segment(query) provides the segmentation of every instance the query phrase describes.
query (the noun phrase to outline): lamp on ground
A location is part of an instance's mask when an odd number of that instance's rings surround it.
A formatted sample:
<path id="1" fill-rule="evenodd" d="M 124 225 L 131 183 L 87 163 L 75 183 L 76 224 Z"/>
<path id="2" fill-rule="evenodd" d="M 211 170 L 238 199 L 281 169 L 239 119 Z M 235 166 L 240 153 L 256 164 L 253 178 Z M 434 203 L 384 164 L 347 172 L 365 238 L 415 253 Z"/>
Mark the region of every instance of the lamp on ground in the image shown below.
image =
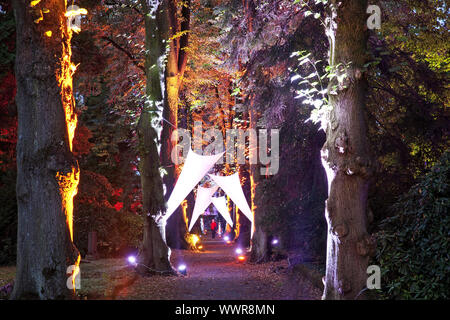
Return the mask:
<path id="1" fill-rule="evenodd" d="M 127 261 L 128 259 L 128 261 L 131 265 L 136 266 L 137 264 L 136 257 L 134 256 L 128 256 Z"/>
<path id="2" fill-rule="evenodd" d="M 185 264 L 182 264 L 178 266 L 178 271 L 183 275 L 187 275 L 187 268 Z"/>

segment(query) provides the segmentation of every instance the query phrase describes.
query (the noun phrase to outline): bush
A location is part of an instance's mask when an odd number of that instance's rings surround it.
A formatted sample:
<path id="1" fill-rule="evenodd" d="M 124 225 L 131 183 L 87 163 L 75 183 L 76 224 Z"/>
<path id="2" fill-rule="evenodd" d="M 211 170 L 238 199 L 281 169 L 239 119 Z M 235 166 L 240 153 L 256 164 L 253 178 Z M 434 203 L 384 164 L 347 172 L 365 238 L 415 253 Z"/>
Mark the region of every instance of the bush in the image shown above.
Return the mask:
<path id="1" fill-rule="evenodd" d="M 380 227 L 381 231 L 377 234 L 378 244 L 376 259 L 382 270 L 382 293 L 386 298 L 401 299 L 450 299 L 450 274 L 449 253 L 450 217 L 448 213 L 450 205 L 449 198 L 450 190 L 449 183 L 450 161 L 450 153 L 446 152 L 442 157 L 439 163 L 434 166 L 429 173 L 425 174 L 406 194 L 401 197 L 393 207 L 395 215 L 382 221 Z"/>
<path id="2" fill-rule="evenodd" d="M 91 231 L 97 231 L 98 247 L 98 252 L 101 257 L 114 257 L 121 254 L 131 248 L 137 248 L 142 239 L 143 229 L 143 221 L 142 217 L 123 208 L 122 205 L 116 206 L 122 202 L 115 203 L 114 194 L 114 190 L 107 178 L 102 175 L 92 172 L 83 169 L 80 175 L 80 181 L 78 193 L 74 200 L 75 203 L 74 208 L 74 241 L 83 256 L 87 254 L 88 244 L 88 233 Z"/>

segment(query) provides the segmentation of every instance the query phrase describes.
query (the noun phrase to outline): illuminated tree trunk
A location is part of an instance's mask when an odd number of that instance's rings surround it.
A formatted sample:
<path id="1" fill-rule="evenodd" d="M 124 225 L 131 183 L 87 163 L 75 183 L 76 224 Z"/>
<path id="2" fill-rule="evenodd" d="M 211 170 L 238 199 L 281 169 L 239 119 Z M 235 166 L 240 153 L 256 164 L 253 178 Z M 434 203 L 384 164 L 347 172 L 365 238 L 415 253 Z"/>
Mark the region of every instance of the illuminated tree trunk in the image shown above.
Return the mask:
<path id="1" fill-rule="evenodd" d="M 160 29 L 164 19 L 163 15 L 165 10 L 164 4 L 154 3 L 149 0 L 141 0 L 146 13 L 145 18 L 145 42 L 148 53 L 145 60 L 147 102 L 143 109 L 138 123 L 139 151 L 140 160 L 139 165 L 143 202 L 143 210 L 145 215 L 144 236 L 138 259 L 137 271 L 142 274 L 150 274 L 157 272 L 175 273 L 169 261 L 170 252 L 165 239 L 165 225 L 160 218 L 165 211 L 165 205 L 162 181 L 159 169 L 160 164 L 157 145 L 158 135 L 151 121 L 157 119 L 157 104 L 162 102 L 163 98 L 161 84 L 162 70 L 159 60 L 164 54 L 164 48 L 163 40 L 164 28 Z"/>
<path id="2" fill-rule="evenodd" d="M 136 269 L 140 274 L 151 274 L 157 272 L 161 272 L 174 273 L 169 260 L 170 253 L 165 240 L 165 223 L 158 223 L 162 217 L 157 215 L 165 211 L 165 206 L 162 182 L 159 170 L 159 157 L 155 140 L 157 137 L 156 132 L 151 125 L 152 116 L 147 112 L 143 112 L 140 117 L 138 126 L 139 144 L 139 151 L 140 157 L 139 170 L 141 177 L 141 183 L 143 198 L 143 210 L 145 214 L 144 231 L 144 236 L 138 259 L 139 263 Z"/>
<path id="3" fill-rule="evenodd" d="M 16 99 L 18 115 L 17 170 L 18 236 L 17 251 L 17 270 L 12 299 L 65 299 L 73 296 L 73 290 L 68 289 L 66 272 L 68 267 L 79 262 L 79 253 L 72 241 L 73 237 L 72 228 L 73 198 L 76 193 L 79 180 L 79 170 L 77 162 L 72 153 L 72 139 L 77 122 L 72 91 L 71 49 L 70 45 L 71 31 L 67 29 L 65 14 L 67 1 L 53 0 L 45 0 L 45 8 L 50 10 L 42 17 L 43 3 L 30 7 L 30 1 L 18 0 L 13 2 L 17 27 L 16 73 L 17 85 Z"/>
<path id="4" fill-rule="evenodd" d="M 368 260 L 374 246 L 367 232 L 367 212 L 368 180 L 371 172 L 365 115 L 366 80 L 362 70 L 366 57 L 366 13 L 367 1 L 355 0 L 331 1 L 333 23 L 327 28 L 330 41 L 330 65 L 337 68 L 340 63 L 338 74 L 347 75 L 342 82 L 332 81 L 331 86 L 337 86 L 337 93 L 328 95 L 333 109 L 329 114 L 326 132 L 327 138 L 322 150 L 322 160 L 327 173 L 328 183 L 328 198 L 326 202 L 326 217 L 328 225 L 327 260 L 323 299 L 355 299 L 366 285 Z"/>
<path id="5" fill-rule="evenodd" d="M 187 61 L 187 54 L 184 49 L 188 44 L 188 32 L 190 21 L 190 0 L 186 1 L 185 5 L 181 7 L 181 21 L 179 18 L 177 0 L 167 0 L 167 24 L 170 26 L 166 37 L 170 38 L 165 77 L 165 100 L 163 114 L 165 120 L 163 124 L 163 129 L 161 137 L 162 144 L 161 151 L 161 162 L 167 173 L 164 177 L 163 181 L 166 187 L 166 201 L 173 190 L 176 177 L 178 174 L 176 165 L 172 161 L 171 156 L 172 150 L 178 141 L 171 141 L 173 132 L 178 128 L 178 114 L 179 94 Z M 169 218 L 167 228 L 169 245 L 173 248 L 187 249 L 189 246 L 185 238 L 188 231 L 181 207 L 179 207 L 173 215 Z"/>

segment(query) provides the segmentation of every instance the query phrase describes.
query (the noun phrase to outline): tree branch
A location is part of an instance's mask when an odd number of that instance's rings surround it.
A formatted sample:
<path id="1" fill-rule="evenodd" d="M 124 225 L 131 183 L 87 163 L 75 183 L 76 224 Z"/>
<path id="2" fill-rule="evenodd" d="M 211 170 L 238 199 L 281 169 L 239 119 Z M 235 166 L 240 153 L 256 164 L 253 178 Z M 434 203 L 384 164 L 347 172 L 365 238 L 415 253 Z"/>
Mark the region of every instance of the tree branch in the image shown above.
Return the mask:
<path id="1" fill-rule="evenodd" d="M 106 0 L 104 4 L 107 5 L 111 5 L 111 6 L 115 5 L 122 6 L 133 9 L 135 11 L 142 16 L 144 16 L 144 14 L 135 6 L 133 6 L 129 4 L 121 3 L 117 1 L 111 0 Z"/>
<path id="2" fill-rule="evenodd" d="M 121 46 L 116 42 L 112 39 L 108 37 L 104 36 L 100 38 L 106 41 L 117 49 L 125 54 L 131 61 L 134 65 L 145 73 L 145 68 L 141 65 L 139 63 L 137 59 L 127 50 Z"/>

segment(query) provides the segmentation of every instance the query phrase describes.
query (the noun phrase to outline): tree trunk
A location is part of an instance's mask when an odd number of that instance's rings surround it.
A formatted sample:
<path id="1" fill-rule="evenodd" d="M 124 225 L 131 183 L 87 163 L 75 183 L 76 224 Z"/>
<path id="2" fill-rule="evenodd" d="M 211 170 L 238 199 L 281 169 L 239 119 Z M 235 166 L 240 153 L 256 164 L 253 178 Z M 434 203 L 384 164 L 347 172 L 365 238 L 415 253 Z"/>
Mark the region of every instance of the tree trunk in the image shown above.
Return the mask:
<path id="1" fill-rule="evenodd" d="M 162 104 L 163 98 L 161 84 L 163 67 L 158 60 L 164 55 L 164 47 L 163 43 L 165 32 L 163 21 L 166 8 L 164 4 L 149 2 L 142 0 L 142 4 L 145 9 L 145 28 L 146 34 L 145 38 L 147 54 L 145 63 L 146 77 L 146 88 L 147 102 L 142 111 L 138 124 L 139 148 L 140 160 L 139 164 L 143 201 L 143 209 L 145 216 L 144 235 L 138 260 L 137 272 L 144 274 L 151 274 L 156 272 L 175 273 L 169 261 L 170 251 L 166 243 L 165 234 L 165 226 L 161 217 L 165 210 L 165 205 L 161 175 L 159 171 L 160 163 L 157 145 L 158 135 L 152 123 L 157 117 L 158 104 Z"/>
<path id="2" fill-rule="evenodd" d="M 328 95 L 333 109 L 327 118 L 326 141 L 322 149 L 322 161 L 327 173 L 328 183 L 328 198 L 326 202 L 326 217 L 328 225 L 327 260 L 323 299 L 355 299 L 366 285 L 369 254 L 373 249 L 373 244 L 367 232 L 367 200 L 368 184 L 371 168 L 368 146 L 365 113 L 366 80 L 362 70 L 366 57 L 366 13 L 367 1 L 354 0 L 331 1 L 332 20 L 337 24 L 331 24 L 328 29 L 330 44 L 330 66 L 336 67 L 340 64 L 338 75 L 346 74 L 343 81 L 332 81 L 330 86 L 337 86 L 337 93 Z"/>
<path id="3" fill-rule="evenodd" d="M 163 126 L 161 139 L 162 143 L 161 150 L 161 162 L 167 173 L 164 177 L 163 181 L 166 188 L 166 193 L 165 197 L 167 201 L 173 189 L 178 174 L 176 165 L 172 162 L 171 157 L 172 150 L 178 141 L 171 141 L 172 134 L 178 127 L 178 114 L 179 92 L 181 87 L 187 60 L 187 55 L 184 49 L 188 43 L 188 32 L 180 36 L 176 36 L 178 32 L 183 32 L 189 30 L 190 10 L 190 0 L 188 0 L 181 10 L 182 20 L 178 19 L 178 6 L 176 0 L 167 0 L 166 22 L 170 27 L 168 31 L 167 38 L 171 39 L 167 58 L 167 62 L 165 76 L 165 91 L 163 116 L 165 120 Z M 185 238 L 188 231 L 188 227 L 183 217 L 182 209 L 179 207 L 169 219 L 167 222 L 168 244 L 173 248 L 184 249 L 188 249 L 189 245 Z"/>
<path id="4" fill-rule="evenodd" d="M 143 209 L 145 214 L 144 231 L 144 236 L 139 256 L 139 263 L 137 267 L 137 271 L 142 274 L 151 274 L 156 272 L 171 273 L 175 273 L 169 261 L 170 251 L 166 244 L 165 235 L 165 226 L 159 214 L 165 211 L 165 205 L 162 182 L 159 170 L 159 158 L 155 141 L 156 139 L 156 132 L 151 125 L 151 115 L 146 112 L 141 114 L 138 126 L 140 163 L 139 167 L 143 197 Z"/>
<path id="5" fill-rule="evenodd" d="M 254 232 L 253 236 L 251 239 L 251 260 L 255 262 L 267 262 L 270 258 L 271 252 L 271 246 L 267 232 L 264 230 L 262 222 L 264 211 L 259 208 L 256 202 L 257 198 L 257 187 L 260 180 L 260 167 L 256 164 L 249 164 L 250 170 L 250 174 L 251 204 L 251 208 L 253 215 L 253 222 L 251 227 Z M 250 103 L 249 117 L 251 129 L 257 130 L 257 113 L 254 106 L 253 97 Z M 256 154 L 258 154 L 259 146 L 256 150 Z"/>
<path id="6" fill-rule="evenodd" d="M 52 0 L 45 1 L 45 7 L 50 10 L 41 20 L 43 3 L 30 8 L 30 1 L 18 0 L 13 2 L 17 27 L 16 56 L 17 102 L 18 118 L 17 166 L 18 171 L 17 184 L 18 219 L 17 270 L 12 299 L 63 299 L 73 297 L 74 292 L 66 286 L 69 277 L 66 273 L 68 266 L 79 263 L 79 253 L 72 241 L 73 198 L 76 193 L 79 180 L 79 170 L 77 162 L 72 153 L 72 140 L 77 121 L 74 106 L 72 90 L 71 50 L 70 46 L 71 32 L 68 28 L 64 14 L 66 10 L 66 1 Z"/>

